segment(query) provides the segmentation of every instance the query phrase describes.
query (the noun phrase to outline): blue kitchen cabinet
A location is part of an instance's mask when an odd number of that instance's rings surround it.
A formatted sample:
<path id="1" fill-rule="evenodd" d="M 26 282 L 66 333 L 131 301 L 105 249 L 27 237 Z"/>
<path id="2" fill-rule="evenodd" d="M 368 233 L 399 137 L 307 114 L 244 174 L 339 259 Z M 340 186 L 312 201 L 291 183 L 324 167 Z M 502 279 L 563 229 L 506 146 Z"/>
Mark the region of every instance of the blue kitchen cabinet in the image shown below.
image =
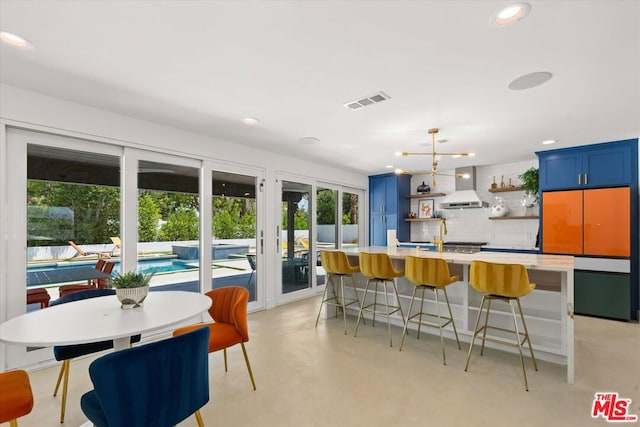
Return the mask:
<path id="1" fill-rule="evenodd" d="M 540 173 L 539 177 L 540 191 L 594 188 L 631 185 L 634 171 L 632 157 L 636 153 L 638 139 L 628 140 L 546 151 L 535 153 L 539 156 Z"/>
<path id="2" fill-rule="evenodd" d="M 369 196 L 370 204 L 369 208 L 370 216 L 370 229 L 369 242 L 371 246 L 387 246 L 387 230 L 396 230 L 396 236 L 399 241 L 406 241 L 410 239 L 410 224 L 403 220 L 408 216 L 410 206 L 410 202 L 406 197 L 410 192 L 410 175 L 383 174 L 369 177 Z"/>
<path id="3" fill-rule="evenodd" d="M 580 313 L 612 318 L 638 320 L 640 302 L 639 265 L 640 251 L 638 193 L 638 139 L 633 139 L 555 150 L 537 152 L 539 159 L 539 183 L 541 198 L 541 213 L 540 217 L 542 233 L 541 240 L 542 252 L 546 254 L 549 241 L 563 241 L 567 244 L 572 244 L 570 233 L 560 233 L 552 228 L 548 230 L 543 226 L 554 219 L 560 222 L 566 221 L 565 226 L 575 219 L 575 226 L 584 228 L 586 219 L 584 210 L 576 217 L 573 209 L 568 209 L 565 214 L 558 215 L 557 211 L 561 204 L 551 202 L 555 199 L 562 198 L 561 191 L 566 190 L 567 194 L 582 190 L 581 194 L 597 191 L 607 194 L 606 189 L 629 187 L 629 202 L 627 206 L 629 220 L 628 233 L 630 242 L 630 256 L 623 256 L 630 259 L 630 274 L 620 275 L 581 273 L 576 272 L 575 281 L 575 299 L 576 313 Z M 615 221 L 621 208 L 620 204 L 607 204 L 603 198 L 602 205 L 598 207 L 598 199 L 594 200 L 593 208 L 602 210 L 602 222 L 596 221 L 595 225 L 605 224 L 605 220 Z M 611 256 L 597 251 L 588 254 L 604 258 Z M 591 246 L 597 248 L 606 246 L 594 242 Z M 602 238 L 612 238 L 606 235 Z"/>

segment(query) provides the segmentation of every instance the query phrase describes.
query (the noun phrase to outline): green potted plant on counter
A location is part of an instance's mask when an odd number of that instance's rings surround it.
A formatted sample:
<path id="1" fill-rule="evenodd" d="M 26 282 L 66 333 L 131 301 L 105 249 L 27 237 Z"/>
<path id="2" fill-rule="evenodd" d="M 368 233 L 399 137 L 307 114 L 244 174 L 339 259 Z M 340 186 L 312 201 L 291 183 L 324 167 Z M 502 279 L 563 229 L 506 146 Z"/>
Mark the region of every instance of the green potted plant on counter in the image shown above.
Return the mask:
<path id="1" fill-rule="evenodd" d="M 149 283 L 154 273 L 147 274 L 134 271 L 130 271 L 123 274 L 118 273 L 115 277 L 111 279 L 111 286 L 115 289 L 118 299 L 121 303 L 121 308 L 135 308 L 141 306 L 149 291 Z"/>
<path id="2" fill-rule="evenodd" d="M 539 197 L 539 168 L 532 167 L 518 176 L 522 181 L 522 187 L 525 193 L 521 203 L 525 208 L 525 216 L 532 215 L 532 209 L 535 204 L 538 203 Z"/>

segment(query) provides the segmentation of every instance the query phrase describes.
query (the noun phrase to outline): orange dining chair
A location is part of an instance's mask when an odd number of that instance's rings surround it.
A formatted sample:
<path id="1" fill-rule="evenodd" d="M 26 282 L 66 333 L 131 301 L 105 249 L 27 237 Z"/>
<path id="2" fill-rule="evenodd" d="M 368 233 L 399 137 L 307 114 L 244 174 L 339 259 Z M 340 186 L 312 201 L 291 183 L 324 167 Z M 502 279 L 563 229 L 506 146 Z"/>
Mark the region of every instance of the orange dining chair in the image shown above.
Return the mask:
<path id="1" fill-rule="evenodd" d="M 40 304 L 40 309 L 45 308 L 49 306 L 50 296 L 48 292 L 45 288 L 36 288 L 34 289 L 27 289 L 27 305 L 36 303 Z"/>
<path id="2" fill-rule="evenodd" d="M 206 293 L 212 300 L 212 304 L 208 311 L 214 322 L 191 325 L 177 329 L 173 332 L 174 336 L 186 333 L 199 328 L 206 327 L 210 328 L 209 353 L 222 350 L 224 354 L 225 371 L 227 371 L 227 348 L 240 344 L 254 391 L 256 386 L 244 343 L 249 341 L 249 336 L 247 320 L 247 305 L 249 294 L 248 289 L 237 286 L 229 286 L 211 290 Z"/>
<path id="3" fill-rule="evenodd" d="M 21 417 L 30 413 L 33 407 L 33 397 L 28 374 L 23 370 L 14 370 L 0 373 L 0 423 L 9 422 L 10 427 L 17 427 L 17 418 Z"/>
<path id="4" fill-rule="evenodd" d="M 115 266 L 115 263 L 110 261 L 106 261 L 103 266 L 102 270 L 101 271 L 107 274 L 111 274 Z M 108 288 L 109 286 L 109 278 L 102 278 L 97 280 L 97 287 L 100 288 Z"/>
<path id="5" fill-rule="evenodd" d="M 102 271 L 106 262 L 104 259 L 98 259 L 95 266 L 94 265 L 94 269 L 98 271 Z M 98 280 L 100 279 L 90 279 L 88 283 L 94 286 L 94 287 L 98 287 Z"/>
<path id="6" fill-rule="evenodd" d="M 93 284 L 88 285 L 72 284 L 70 285 L 63 285 L 58 287 L 59 297 L 63 297 L 70 294 L 88 290 L 97 289 Z"/>

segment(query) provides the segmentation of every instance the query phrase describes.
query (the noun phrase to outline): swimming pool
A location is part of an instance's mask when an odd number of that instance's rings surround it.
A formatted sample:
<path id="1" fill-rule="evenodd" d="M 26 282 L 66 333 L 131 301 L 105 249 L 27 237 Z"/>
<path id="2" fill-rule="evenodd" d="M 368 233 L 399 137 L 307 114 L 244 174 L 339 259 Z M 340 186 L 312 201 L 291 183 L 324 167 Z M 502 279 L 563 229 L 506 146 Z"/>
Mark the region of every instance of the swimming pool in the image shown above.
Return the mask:
<path id="1" fill-rule="evenodd" d="M 174 256 L 157 256 L 159 257 L 143 258 L 138 259 L 138 264 L 137 271 L 147 274 L 152 273 L 165 273 L 185 271 L 190 270 L 194 270 L 198 268 L 198 260 L 187 260 L 179 259 Z M 62 262 L 33 265 L 27 267 L 27 271 L 30 272 L 75 268 L 81 266 L 94 266 L 97 261 L 84 261 L 80 262 Z M 120 266 L 120 259 L 111 259 L 110 261 L 116 263 L 112 273 L 114 275 L 119 272 Z"/>

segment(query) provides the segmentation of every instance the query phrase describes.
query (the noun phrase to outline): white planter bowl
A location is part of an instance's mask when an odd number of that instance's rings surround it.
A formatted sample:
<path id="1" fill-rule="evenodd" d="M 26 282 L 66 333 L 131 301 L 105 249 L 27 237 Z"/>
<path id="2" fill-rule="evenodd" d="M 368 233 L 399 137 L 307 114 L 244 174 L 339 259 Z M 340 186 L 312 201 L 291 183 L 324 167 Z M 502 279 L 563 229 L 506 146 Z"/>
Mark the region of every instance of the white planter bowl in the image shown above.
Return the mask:
<path id="1" fill-rule="evenodd" d="M 143 302 L 147 295 L 149 291 L 149 286 L 142 286 L 144 287 L 130 288 L 115 288 L 117 298 L 121 303 L 121 308 L 125 309 L 141 307 Z"/>

